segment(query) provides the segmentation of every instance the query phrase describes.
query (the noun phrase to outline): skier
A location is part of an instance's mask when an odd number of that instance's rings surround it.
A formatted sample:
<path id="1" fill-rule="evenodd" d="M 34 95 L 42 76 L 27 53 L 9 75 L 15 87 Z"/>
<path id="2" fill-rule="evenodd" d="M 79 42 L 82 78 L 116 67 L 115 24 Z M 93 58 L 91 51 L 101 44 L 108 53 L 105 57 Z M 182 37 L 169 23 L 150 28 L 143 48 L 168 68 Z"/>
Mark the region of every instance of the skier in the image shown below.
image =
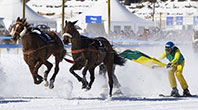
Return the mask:
<path id="1" fill-rule="evenodd" d="M 185 61 L 183 56 L 180 51 L 178 47 L 175 46 L 173 42 L 170 41 L 166 43 L 164 52 L 162 54 L 159 59 L 161 60 L 165 58 L 165 57 L 171 62 L 167 64 L 167 68 L 171 68 L 171 70 L 169 70 L 168 75 L 169 80 L 171 88 L 172 88 L 171 95 L 171 96 L 175 97 L 180 96 L 180 95 L 177 88 L 176 80 L 174 74 L 176 74 L 176 76 L 183 90 L 183 96 L 193 96 L 190 93 L 189 89 L 188 91 L 188 87 L 187 83 L 182 74 L 183 69 Z"/>

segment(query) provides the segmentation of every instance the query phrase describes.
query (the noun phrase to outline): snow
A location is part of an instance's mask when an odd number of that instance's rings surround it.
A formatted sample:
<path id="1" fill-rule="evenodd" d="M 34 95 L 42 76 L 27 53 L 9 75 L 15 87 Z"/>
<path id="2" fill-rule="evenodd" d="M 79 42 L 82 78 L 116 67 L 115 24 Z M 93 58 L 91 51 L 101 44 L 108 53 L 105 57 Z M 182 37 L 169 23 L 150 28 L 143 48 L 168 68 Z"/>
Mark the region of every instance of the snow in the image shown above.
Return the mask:
<path id="1" fill-rule="evenodd" d="M 187 1 L 178 2 L 177 0 L 173 1 L 171 1 L 163 2 L 158 0 L 157 1 L 155 4 L 155 19 L 159 18 L 161 12 L 163 16 L 183 16 L 187 17 L 192 16 L 196 16 L 198 11 L 197 7 L 198 5 L 198 3 L 195 1 L 191 1 L 185 0 Z M 146 19 L 153 18 L 150 16 L 152 16 L 154 4 L 149 2 L 145 2 L 143 3 L 131 4 L 130 6 L 126 6 L 129 10 L 138 16 L 143 18 Z M 142 6 L 142 8 L 135 8 L 138 6 Z M 148 8 L 149 7 L 151 8 Z"/>
<path id="2" fill-rule="evenodd" d="M 161 26 L 161 29 L 168 30 L 180 30 L 183 28 L 190 28 L 189 26 L 193 25 L 194 30 L 197 26 L 192 24 L 194 24 L 193 20 L 195 15 L 196 16 L 197 16 L 198 10 L 198 3 L 195 1 L 190 1 L 190 0 L 179 2 L 177 0 L 173 1 L 169 0 L 165 2 L 163 2 L 159 0 L 155 3 L 155 10 L 153 10 L 154 4 L 152 3 L 147 2 L 137 3 L 133 3 L 129 6 L 126 6 L 127 9 L 139 17 L 144 19 L 148 21 L 149 20 L 154 20 L 156 24 L 156 26 Z M 58 25 L 57 26 L 58 33 L 61 29 L 61 15 L 62 11 L 61 8 L 62 0 L 41 0 L 43 1 L 37 0 L 32 0 L 27 3 L 27 5 L 37 12 L 39 12 L 47 14 L 56 14 L 52 16 L 45 16 L 47 17 L 56 20 Z M 85 0 L 84 2 L 80 1 L 70 0 L 72 1 L 68 1 L 64 4 L 66 5 L 65 10 L 65 19 L 73 20 L 79 18 L 82 13 L 87 11 L 90 7 L 94 6 L 95 0 Z M 175 19 L 173 25 L 166 25 L 166 20 L 168 16 L 174 17 L 174 19 L 179 16 L 179 17 L 183 16 L 183 25 L 176 25 Z M 155 11 L 154 18 L 153 17 L 153 11 Z M 81 28 L 85 29 L 84 28 L 83 25 Z"/>
<path id="3" fill-rule="evenodd" d="M 122 86 L 121 89 L 125 95 L 119 96 L 115 95 L 111 98 L 102 96 L 104 90 L 103 86 L 107 84 L 106 80 L 100 75 L 98 73 L 98 67 L 96 70 L 96 79 L 91 90 L 89 91 L 85 91 L 81 89 L 81 85 L 68 70 L 72 65 L 64 61 L 60 65 L 60 70 L 55 82 L 55 88 L 53 89 L 46 88 L 43 84 L 37 85 L 33 85 L 33 80 L 28 68 L 23 59 L 22 49 L 11 49 L 8 53 L 6 49 L 1 49 L 1 55 L 0 59 L 1 63 L 0 66 L 1 70 L 0 75 L 0 110 L 55 110 L 53 109 L 60 110 L 96 110 L 100 109 L 105 110 L 128 110 L 132 109 L 139 110 L 146 110 L 144 109 L 153 110 L 171 110 L 175 109 L 184 110 L 197 110 L 198 106 L 198 98 L 163 98 L 158 96 L 160 93 L 169 94 L 171 90 L 168 80 L 167 71 L 165 68 L 152 69 L 128 60 L 125 66 L 121 67 L 117 66 L 116 69 L 116 74 Z M 178 45 L 186 59 L 186 63 L 184 69 L 183 74 L 189 85 L 189 88 L 192 94 L 198 94 L 197 77 L 196 69 L 197 55 L 193 52 L 191 43 Z M 137 49 L 151 56 L 156 57 L 160 56 L 160 55 L 163 50 L 164 45 L 160 45 L 156 47 L 145 47 L 129 48 L 132 49 Z M 44 72 L 45 68 L 46 67 L 42 67 L 39 71 L 40 74 Z M 179 88 L 181 95 L 183 91 L 178 83 L 178 87 Z M 49 61 L 54 62 L 54 57 L 50 57 Z M 53 70 L 51 70 L 48 80 L 53 72 Z M 81 71 L 78 71 L 78 74 L 81 74 Z M 167 63 L 167 59 L 163 61 Z M 86 77 L 89 78 L 89 73 Z M 121 51 L 126 49 L 120 49 Z M 109 93 L 105 93 L 106 95 Z"/>
<path id="4" fill-rule="evenodd" d="M 107 82 L 102 76 L 98 74 L 98 67 L 95 71 L 95 75 L 96 79 L 90 91 L 85 91 L 81 89 L 81 85 L 68 70 L 72 65 L 64 61 L 60 63 L 60 69 L 59 73 L 56 78 L 55 84 L 55 88 L 51 89 L 44 87 L 43 83 L 39 85 L 33 84 L 33 80 L 30 72 L 26 64 L 23 59 L 22 49 L 10 49 L 9 53 L 7 49 L 1 49 L 0 60 L 0 110 L 80 110 L 133 110 L 194 110 L 198 110 L 198 98 L 165 98 L 157 96 L 162 93 L 165 94 L 170 94 L 171 89 L 169 85 L 167 73 L 167 69 L 163 68 L 152 69 L 128 60 L 125 66 L 121 67 L 117 66 L 116 69 L 116 74 L 121 84 L 121 89 L 124 94 L 123 96 L 117 96 L 115 95 L 111 98 L 107 97 L 108 93 L 103 87 L 107 86 Z M 187 41 L 180 38 L 178 45 L 185 58 L 185 65 L 184 69 L 183 74 L 189 86 L 189 90 L 190 90 L 192 94 L 198 94 L 197 77 L 198 77 L 197 70 L 198 72 L 197 64 L 198 60 L 197 58 L 197 54 L 193 52 L 191 41 Z M 136 49 L 144 53 L 154 57 L 158 58 L 162 52 L 164 48 L 164 43 L 160 41 L 161 45 L 154 47 L 147 46 L 149 47 L 142 46 L 135 48 L 128 48 L 133 50 Z M 49 13 L 54 12 L 49 8 L 46 9 L 44 6 L 47 0 L 32 0 L 28 3 L 31 5 L 39 1 L 38 8 L 32 7 L 33 9 L 37 10 L 44 10 Z M 51 3 L 57 6 L 61 4 L 61 0 L 55 0 L 59 2 L 56 2 L 53 0 L 48 0 L 48 3 Z M 42 74 L 46 68 L 44 66 L 39 69 L 39 74 Z M 62 11 L 58 7 L 56 10 L 52 9 L 58 14 Z M 178 82 L 178 88 L 181 95 L 183 92 Z M 53 68 L 48 76 L 49 80 L 53 72 Z M 54 62 L 54 57 L 50 57 L 49 61 Z M 127 48 L 123 49 L 116 49 L 119 53 Z M 81 75 L 81 71 L 76 72 Z M 167 63 L 167 59 L 163 61 Z M 87 74 L 87 78 L 89 78 L 89 74 Z M 144 9 L 145 13 L 148 10 Z M 71 11 L 69 9 L 68 13 Z M 105 94 L 107 95 L 100 95 Z"/>
<path id="5" fill-rule="evenodd" d="M 37 12 L 48 13 L 55 13 L 55 18 L 58 19 L 56 18 L 61 18 L 62 9 L 61 4 L 62 6 L 62 0 L 41 0 L 43 1 L 39 0 L 32 0 L 28 2 L 27 5 L 31 7 L 31 8 Z M 92 0 L 88 0 L 84 2 L 71 0 L 72 1 L 67 1 L 65 4 L 66 8 L 65 9 L 65 17 L 68 18 L 74 17 L 77 16 L 92 6 L 92 5 L 96 2 Z M 54 18 L 53 16 L 52 18 Z"/>
<path id="6" fill-rule="evenodd" d="M 196 16 L 198 12 L 197 6 L 198 8 L 198 4 L 196 1 L 192 1 L 186 0 L 187 1 L 178 2 L 177 0 L 173 1 L 170 0 L 166 2 L 163 2 L 159 0 L 157 0 L 157 1 L 155 4 L 155 19 L 158 19 L 160 15 L 160 13 L 163 13 L 163 16 L 171 15 L 174 16 L 188 16 L 192 15 Z M 61 15 L 61 8 L 62 0 L 41 0 L 43 1 L 37 0 L 32 0 L 27 3 L 28 7 L 29 6 L 34 10 L 37 12 L 50 13 L 55 13 L 57 18 L 58 15 L 60 19 Z M 65 8 L 66 18 L 78 16 L 81 13 L 85 11 L 89 8 L 93 6 L 93 4 L 97 1 L 93 0 L 85 0 L 84 2 L 72 0 L 67 2 L 64 4 L 68 6 Z M 152 20 L 153 7 L 153 3 L 147 2 L 144 2 L 140 3 L 131 3 L 131 5 L 130 6 L 126 6 L 129 10 L 138 16 L 142 18 Z M 141 7 L 139 6 L 143 6 L 142 8 L 138 8 L 136 7 Z"/>

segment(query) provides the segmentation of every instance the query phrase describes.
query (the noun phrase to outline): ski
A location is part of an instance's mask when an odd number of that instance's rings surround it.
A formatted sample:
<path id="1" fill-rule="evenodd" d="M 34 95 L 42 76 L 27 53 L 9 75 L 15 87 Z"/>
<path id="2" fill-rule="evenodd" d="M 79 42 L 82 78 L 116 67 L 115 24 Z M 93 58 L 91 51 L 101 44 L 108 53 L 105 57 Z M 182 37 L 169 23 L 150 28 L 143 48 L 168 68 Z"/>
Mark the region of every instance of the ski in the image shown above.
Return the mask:
<path id="1" fill-rule="evenodd" d="M 198 99 L 198 95 L 185 96 L 181 95 L 179 96 L 175 96 L 175 98 L 180 97 L 188 97 L 186 98 L 190 97 L 188 98 L 193 97 L 197 97 Z M 170 95 L 169 95 L 159 94 L 160 97 L 174 97 Z"/>

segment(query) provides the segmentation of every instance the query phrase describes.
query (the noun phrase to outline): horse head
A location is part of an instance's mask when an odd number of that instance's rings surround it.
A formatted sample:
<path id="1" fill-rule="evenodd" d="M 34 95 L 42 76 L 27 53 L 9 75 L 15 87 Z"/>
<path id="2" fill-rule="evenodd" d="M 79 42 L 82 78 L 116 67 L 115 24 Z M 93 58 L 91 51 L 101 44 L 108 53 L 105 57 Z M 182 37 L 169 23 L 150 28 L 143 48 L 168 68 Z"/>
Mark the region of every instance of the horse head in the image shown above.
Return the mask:
<path id="1" fill-rule="evenodd" d="M 12 30 L 12 34 L 11 32 L 12 36 L 12 39 L 15 41 L 19 39 L 24 36 L 24 35 L 27 31 L 27 24 L 26 19 L 25 19 L 18 17 L 15 24 L 13 25 Z"/>
<path id="2" fill-rule="evenodd" d="M 75 33 L 77 32 L 79 34 L 75 26 L 75 25 L 77 22 L 78 21 L 70 22 L 71 21 L 67 22 L 67 19 L 65 22 L 65 26 L 63 30 L 64 34 L 62 35 L 64 44 L 68 45 L 68 43 L 71 43 L 71 40 Z"/>

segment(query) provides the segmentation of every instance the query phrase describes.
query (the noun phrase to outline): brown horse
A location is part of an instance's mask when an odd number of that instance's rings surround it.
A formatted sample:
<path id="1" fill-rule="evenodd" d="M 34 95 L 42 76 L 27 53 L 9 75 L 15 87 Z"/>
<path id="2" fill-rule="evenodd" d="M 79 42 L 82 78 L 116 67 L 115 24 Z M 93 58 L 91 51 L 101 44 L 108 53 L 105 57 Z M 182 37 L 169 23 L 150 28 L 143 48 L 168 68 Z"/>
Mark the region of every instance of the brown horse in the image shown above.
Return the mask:
<path id="1" fill-rule="evenodd" d="M 41 39 L 41 35 L 35 32 L 33 32 L 33 28 L 26 22 L 26 19 L 21 19 L 18 17 L 15 24 L 13 26 L 12 35 L 12 39 L 16 41 L 16 40 L 21 39 L 21 42 L 23 46 L 23 50 L 24 58 L 25 61 L 29 67 L 31 73 L 35 84 L 40 84 L 44 79 L 45 83 L 45 86 L 48 86 L 47 76 L 51 69 L 53 65 L 53 64 L 48 61 L 47 59 L 52 55 L 56 56 L 55 57 L 55 66 L 54 73 L 50 80 L 50 83 L 49 88 L 53 89 L 54 85 L 55 78 L 59 70 L 59 64 L 62 60 L 64 57 L 66 53 L 66 50 L 64 49 L 64 45 L 61 40 L 57 35 L 55 32 L 51 31 L 46 32 L 47 35 L 51 36 L 52 39 L 54 39 L 54 42 L 48 43 Z M 43 77 L 38 74 L 38 69 L 44 64 L 47 68 L 47 69 L 44 73 L 44 77 Z M 37 31 L 42 32 L 42 31 L 37 30 Z"/>
<path id="2" fill-rule="evenodd" d="M 64 40 L 62 41 L 66 44 L 68 44 L 70 41 L 72 46 L 71 48 L 72 52 L 72 56 L 74 60 L 75 63 L 73 65 L 70 69 L 70 71 L 78 80 L 78 81 L 82 82 L 82 88 L 84 88 L 88 90 L 92 88 L 91 87 L 93 83 L 95 78 L 94 73 L 95 68 L 102 63 L 104 63 L 107 69 L 109 82 L 110 92 L 109 90 L 109 95 L 112 96 L 113 84 L 113 77 L 112 79 L 113 74 L 112 70 L 113 68 L 113 64 L 117 64 L 122 66 L 127 61 L 123 58 L 119 57 L 115 50 L 113 50 L 112 46 L 107 39 L 103 38 L 105 37 L 90 38 L 80 35 L 75 26 L 75 23 L 78 21 L 73 22 L 69 22 L 65 21 L 64 34 L 63 33 Z M 84 67 L 83 72 L 82 70 L 83 78 L 74 72 L 74 70 L 80 70 Z M 90 81 L 89 83 L 87 82 L 86 77 L 87 70 L 89 70 L 90 74 Z"/>

